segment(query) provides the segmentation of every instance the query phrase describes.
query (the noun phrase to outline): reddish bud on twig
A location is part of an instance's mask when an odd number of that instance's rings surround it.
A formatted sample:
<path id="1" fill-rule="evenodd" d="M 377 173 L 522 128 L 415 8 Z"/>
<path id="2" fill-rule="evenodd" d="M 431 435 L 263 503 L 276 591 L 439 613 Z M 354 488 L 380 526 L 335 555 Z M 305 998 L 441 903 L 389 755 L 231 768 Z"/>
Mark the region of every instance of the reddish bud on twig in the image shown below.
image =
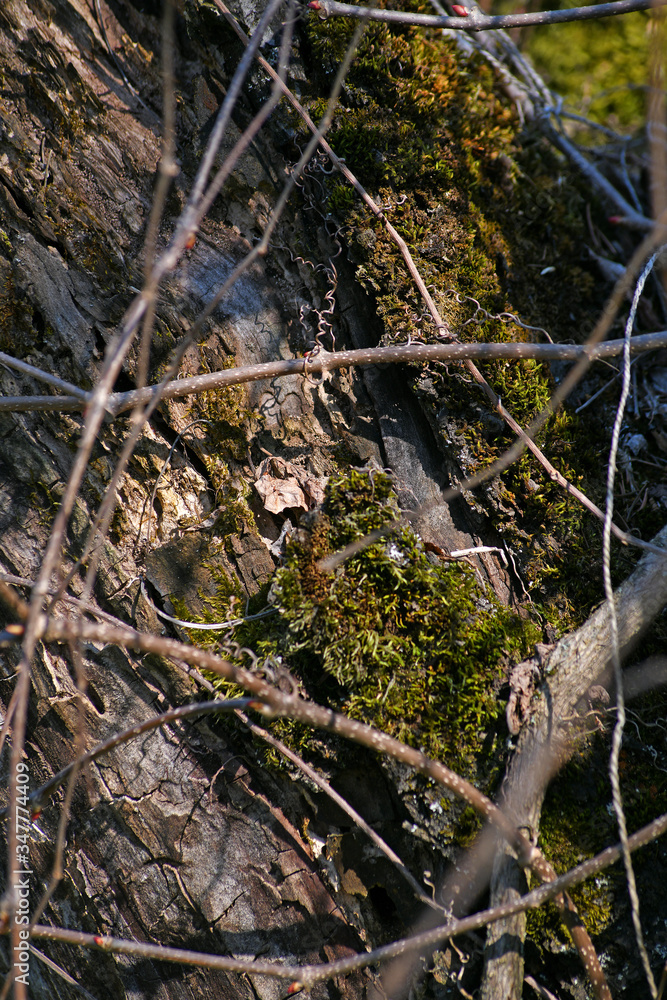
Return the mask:
<path id="1" fill-rule="evenodd" d="M 459 4 L 454 4 L 451 8 L 454 14 L 461 17 L 465 17 L 469 16 L 469 11 L 463 6 Z"/>

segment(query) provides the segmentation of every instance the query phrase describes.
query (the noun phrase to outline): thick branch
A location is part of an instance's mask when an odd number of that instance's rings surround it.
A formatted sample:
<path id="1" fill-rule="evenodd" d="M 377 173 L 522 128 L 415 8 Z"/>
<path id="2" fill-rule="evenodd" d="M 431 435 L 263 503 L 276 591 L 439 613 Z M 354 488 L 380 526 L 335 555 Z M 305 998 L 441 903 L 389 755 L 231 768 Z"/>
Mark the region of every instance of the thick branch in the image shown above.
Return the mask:
<path id="1" fill-rule="evenodd" d="M 392 363 L 409 363 L 447 361 L 458 362 L 473 359 L 483 361 L 503 359 L 514 360 L 534 359 L 540 361 L 575 361 L 585 357 L 593 361 L 619 356 L 623 350 L 624 340 L 614 340 L 594 345 L 507 343 L 456 343 L 432 344 L 416 343 L 334 352 L 322 350 L 302 358 L 288 359 L 227 369 L 173 381 L 165 386 L 151 386 L 110 395 L 108 410 L 115 416 L 137 405 L 146 405 L 159 392 L 162 398 L 179 398 L 197 393 L 264 379 L 271 379 L 297 374 L 316 374 L 348 367 Z M 39 409 L 65 411 L 85 409 L 88 396 L 78 397 L 0 397 L 0 410 L 26 410 Z M 667 330 L 632 337 L 631 352 L 637 354 L 667 346 Z M 17 366 L 14 359 L 10 359 L 13 366 Z"/>
<path id="2" fill-rule="evenodd" d="M 549 656 L 544 669 L 543 695 L 537 704 L 532 722 L 522 732 L 506 776 L 504 810 L 520 828 L 537 834 L 544 795 L 548 782 L 574 749 L 568 739 L 568 722 L 578 702 L 609 666 L 611 651 L 609 605 L 605 602 L 579 630 L 564 637 Z M 615 594 L 620 652 L 627 653 L 667 603 L 667 558 L 651 553 L 643 557 L 635 570 Z M 482 993 L 483 998 L 496 997 L 501 983 L 503 997 L 520 997 L 522 983 L 515 980 L 522 965 L 517 959 L 525 933 L 525 916 L 513 917 L 511 925 L 500 922 L 494 926 Z M 492 888 L 491 903 L 506 901 L 507 893 L 516 882 L 516 861 L 508 855 L 497 867 L 497 878 Z M 652 541 L 657 547 L 667 547 L 667 526 Z M 499 950 L 497 943 L 502 937 L 507 944 Z"/>

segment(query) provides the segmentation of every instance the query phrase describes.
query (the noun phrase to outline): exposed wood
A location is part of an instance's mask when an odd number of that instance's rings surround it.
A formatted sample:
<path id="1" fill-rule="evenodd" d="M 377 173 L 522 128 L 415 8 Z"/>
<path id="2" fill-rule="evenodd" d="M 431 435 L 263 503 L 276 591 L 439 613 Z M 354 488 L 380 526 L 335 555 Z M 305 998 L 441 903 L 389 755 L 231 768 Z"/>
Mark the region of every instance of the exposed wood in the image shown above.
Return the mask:
<path id="1" fill-rule="evenodd" d="M 503 785 L 503 808 L 530 837 L 537 838 L 545 791 L 551 778 L 575 749 L 574 734 L 580 709 L 582 716 L 590 709 L 589 691 L 594 690 L 593 698 L 599 700 L 604 688 L 597 690 L 601 680 L 611 687 L 609 672 L 611 649 L 609 608 L 606 601 L 580 629 L 562 639 L 540 665 L 539 693 L 533 702 L 531 719 L 521 731 Z M 651 553 L 643 557 L 636 569 L 614 595 L 621 655 L 626 656 L 667 603 L 667 557 Z M 526 916 L 521 914 L 506 921 L 499 921 L 490 932 L 486 971 L 482 995 L 487 1000 L 501 997 L 518 998 L 522 995 L 523 973 L 523 946 Z M 511 853 L 500 846 L 494 869 L 491 891 L 491 905 L 513 898 L 525 879 Z M 667 551 L 667 531 L 666 527 L 653 540 L 653 544 Z"/>

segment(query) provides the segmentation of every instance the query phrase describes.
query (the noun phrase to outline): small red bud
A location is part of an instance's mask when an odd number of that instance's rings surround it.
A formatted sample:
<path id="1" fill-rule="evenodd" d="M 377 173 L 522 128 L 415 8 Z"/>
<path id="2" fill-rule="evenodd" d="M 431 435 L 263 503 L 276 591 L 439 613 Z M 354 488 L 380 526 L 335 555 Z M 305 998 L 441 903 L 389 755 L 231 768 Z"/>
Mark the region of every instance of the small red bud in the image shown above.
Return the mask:
<path id="1" fill-rule="evenodd" d="M 607 221 L 611 224 L 617 224 L 621 222 L 622 222 L 623 216 L 613 215 L 608 217 Z"/>
<path id="2" fill-rule="evenodd" d="M 190 251 L 195 245 L 196 241 L 196 237 L 195 233 L 190 233 L 187 238 L 185 242 L 185 248 Z"/>
<path id="3" fill-rule="evenodd" d="M 103 947 L 104 945 L 104 941 L 103 937 L 99 936 L 95 936 L 94 939 L 94 943 L 99 947 Z"/>
<path id="4" fill-rule="evenodd" d="M 452 10 L 454 14 L 461 17 L 465 17 L 469 16 L 469 11 L 463 6 L 459 4 L 452 5 Z"/>
<path id="5" fill-rule="evenodd" d="M 309 9 L 317 11 L 321 9 L 321 7 L 318 1 L 319 0 L 312 0 L 306 5 Z"/>

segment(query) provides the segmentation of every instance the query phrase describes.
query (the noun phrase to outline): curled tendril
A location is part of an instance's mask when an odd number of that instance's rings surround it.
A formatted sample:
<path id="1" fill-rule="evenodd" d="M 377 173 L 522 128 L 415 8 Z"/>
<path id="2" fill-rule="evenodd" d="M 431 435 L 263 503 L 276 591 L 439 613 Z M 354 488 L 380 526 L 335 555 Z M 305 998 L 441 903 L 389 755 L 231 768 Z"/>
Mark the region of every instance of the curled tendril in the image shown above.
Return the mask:
<path id="1" fill-rule="evenodd" d="M 551 342 L 553 342 L 549 334 L 545 329 L 527 324 L 520 320 L 515 314 L 508 312 L 493 313 L 482 307 L 479 301 L 471 296 L 463 294 L 452 288 L 446 290 L 444 294 L 450 296 L 458 304 L 470 303 L 476 307 L 473 314 L 460 325 L 462 329 L 471 324 L 479 325 L 489 320 L 496 320 L 506 325 L 512 323 L 524 330 L 541 333 Z"/>

